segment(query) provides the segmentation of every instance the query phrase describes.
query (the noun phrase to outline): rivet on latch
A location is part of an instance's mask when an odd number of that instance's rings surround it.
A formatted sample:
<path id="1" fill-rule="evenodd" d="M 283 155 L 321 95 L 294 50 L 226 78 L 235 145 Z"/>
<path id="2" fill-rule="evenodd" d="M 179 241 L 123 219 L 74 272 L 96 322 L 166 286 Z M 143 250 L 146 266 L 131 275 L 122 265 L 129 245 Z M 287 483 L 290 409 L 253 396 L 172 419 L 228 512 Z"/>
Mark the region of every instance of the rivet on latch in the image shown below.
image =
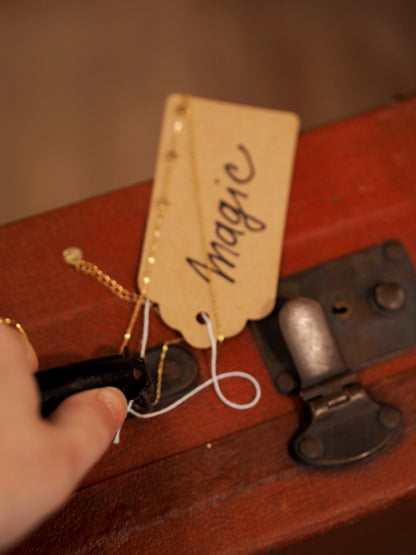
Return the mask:
<path id="1" fill-rule="evenodd" d="M 300 394 L 306 404 L 308 420 L 306 426 L 293 438 L 293 449 L 295 457 L 306 464 L 328 467 L 341 465 L 364 459 L 378 452 L 392 440 L 400 426 L 401 418 L 400 411 L 394 407 L 375 402 L 356 380 L 356 376 L 345 367 L 330 331 L 321 305 L 316 301 L 308 298 L 298 297 L 286 303 L 279 312 L 280 328 L 299 375 L 301 387 Z"/>
<path id="2" fill-rule="evenodd" d="M 405 293 L 403 289 L 399 284 L 391 282 L 384 282 L 379 284 L 374 288 L 373 295 L 377 307 L 385 311 L 392 312 L 396 311 L 403 307 L 406 299 Z"/>

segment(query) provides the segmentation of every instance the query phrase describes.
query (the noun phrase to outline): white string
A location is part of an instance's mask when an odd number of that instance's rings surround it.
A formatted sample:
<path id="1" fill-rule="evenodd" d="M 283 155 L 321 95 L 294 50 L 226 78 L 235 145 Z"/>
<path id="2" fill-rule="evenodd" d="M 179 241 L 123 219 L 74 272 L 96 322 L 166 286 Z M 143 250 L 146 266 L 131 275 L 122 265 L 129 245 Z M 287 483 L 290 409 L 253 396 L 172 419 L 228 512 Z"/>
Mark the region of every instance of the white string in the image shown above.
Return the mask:
<path id="1" fill-rule="evenodd" d="M 114 444 L 118 445 L 120 442 L 121 428 L 122 430 L 123 425 L 117 429 L 115 436 L 113 440 L 113 444 Z"/>
<path id="2" fill-rule="evenodd" d="M 217 356 L 217 343 L 214 336 L 211 322 L 208 316 L 204 312 L 201 315 L 206 325 L 211 345 L 211 378 L 198 386 L 170 405 L 160 410 L 149 413 L 139 413 L 132 408 L 132 401 L 128 407 L 128 412 L 137 418 L 146 419 L 156 417 L 171 411 L 207 387 L 213 385 L 217 395 L 224 404 L 232 408 L 239 410 L 246 410 L 255 406 L 259 401 L 261 397 L 261 388 L 259 383 L 256 378 L 247 372 L 235 371 L 223 373 L 218 375 L 216 366 Z M 242 378 L 251 382 L 255 390 L 255 396 L 251 402 L 243 404 L 236 403 L 228 399 L 222 392 L 219 385 L 219 381 L 228 378 Z"/>
<path id="3" fill-rule="evenodd" d="M 218 396 L 224 404 L 237 410 L 246 410 L 255 406 L 259 401 L 261 397 L 261 389 L 259 383 L 252 375 L 241 371 L 239 377 L 246 379 L 252 383 L 255 389 L 255 395 L 252 401 L 245 404 L 235 403 L 226 398 L 222 392 L 219 386 L 216 366 L 217 356 L 217 343 L 214 336 L 211 322 L 207 314 L 201 312 L 201 315 L 206 325 L 211 344 L 211 374 L 214 388 Z M 229 372 L 228 375 L 235 375 L 235 372 Z"/>
<path id="4" fill-rule="evenodd" d="M 148 339 L 149 331 L 149 317 L 150 305 L 150 301 L 147 297 L 144 304 L 143 325 L 143 330 L 141 344 L 141 348 L 140 355 L 143 359 L 145 356 L 146 348 Z"/>

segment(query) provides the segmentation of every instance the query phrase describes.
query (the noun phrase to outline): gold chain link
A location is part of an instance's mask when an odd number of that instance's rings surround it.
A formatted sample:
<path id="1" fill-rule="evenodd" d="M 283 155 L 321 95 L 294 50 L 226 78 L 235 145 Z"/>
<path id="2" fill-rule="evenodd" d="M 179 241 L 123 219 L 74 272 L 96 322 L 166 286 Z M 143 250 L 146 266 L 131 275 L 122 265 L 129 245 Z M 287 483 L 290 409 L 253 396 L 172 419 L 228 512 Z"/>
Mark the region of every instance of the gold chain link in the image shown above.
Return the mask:
<path id="1" fill-rule="evenodd" d="M 90 276 L 100 283 L 112 293 L 122 300 L 135 304 L 132 314 L 125 333 L 124 333 L 121 346 L 119 352 L 123 353 L 128 345 L 135 325 L 138 317 L 140 308 L 143 303 L 144 299 L 143 295 L 131 292 L 125 288 L 109 275 L 104 273 L 97 265 L 83 259 L 83 252 L 77 247 L 69 247 L 63 251 L 63 257 L 65 262 L 76 270 Z"/>
<path id="2" fill-rule="evenodd" d="M 120 299 L 132 303 L 137 303 L 140 297 L 139 294 L 132 292 L 125 288 L 109 275 L 104 273 L 97 265 L 83 259 L 83 252 L 77 247 L 69 247 L 63 251 L 63 257 L 66 263 L 74 268 L 74 269 L 92 277 L 95 279 Z"/>
<path id="3" fill-rule="evenodd" d="M 149 254 L 144 267 L 144 275 L 140 289 L 141 293 L 130 292 L 109 275 L 104 273 L 97 265 L 83 259 L 83 252 L 77 247 L 69 247 L 63 251 L 63 257 L 66 263 L 83 273 L 90 276 L 100 283 L 121 300 L 135 304 L 129 323 L 123 337 L 120 353 L 124 352 L 131 338 L 141 307 L 145 300 L 148 286 L 151 280 L 152 270 L 156 261 L 156 253 L 164 220 L 165 212 L 169 202 L 168 195 L 173 167 L 177 157 L 176 149 L 178 137 L 187 121 L 190 146 L 190 156 L 192 173 L 197 202 L 201 239 L 204 247 L 207 243 L 204 227 L 201 197 L 201 188 L 197 169 L 193 120 L 190 97 L 185 97 L 183 103 L 177 106 L 175 112 L 175 119 L 173 125 L 173 135 L 171 147 L 167 153 L 168 162 L 163 187 L 163 194 L 157 203 L 158 211 L 155 226 L 153 232 L 153 241 L 150 246 Z M 218 341 L 221 342 L 225 339 L 221 332 L 221 328 L 215 288 L 211 278 L 209 281 L 214 321 Z M 152 404 L 156 404 L 160 401 L 163 370 L 168 347 L 171 342 L 164 342 L 159 363 L 156 394 Z M 206 257 L 208 260 L 208 252 L 205 252 Z"/>
<path id="4" fill-rule="evenodd" d="M 120 299 L 134 304 L 139 299 L 139 295 L 137 293 L 131 292 L 125 288 L 109 275 L 104 273 L 98 266 L 90 262 L 81 259 L 74 267 L 77 270 L 89 275 L 94 278 Z"/>
<path id="5" fill-rule="evenodd" d="M 154 400 L 151 402 L 152 406 L 156 406 L 159 402 L 161 398 L 162 389 L 163 375 L 167 353 L 170 346 L 180 343 L 184 339 L 180 338 L 165 341 L 162 347 L 161 354 L 159 360 L 157 372 L 156 390 Z M 142 408 L 138 403 L 134 403 L 132 407 L 136 410 L 141 410 Z"/>
<path id="6" fill-rule="evenodd" d="M 169 345 L 166 341 L 162 347 L 161 355 L 160 356 L 159 363 L 157 371 L 157 382 L 155 398 L 152 402 L 153 406 L 157 405 L 160 400 L 161 394 L 162 384 L 164 365 Z"/>

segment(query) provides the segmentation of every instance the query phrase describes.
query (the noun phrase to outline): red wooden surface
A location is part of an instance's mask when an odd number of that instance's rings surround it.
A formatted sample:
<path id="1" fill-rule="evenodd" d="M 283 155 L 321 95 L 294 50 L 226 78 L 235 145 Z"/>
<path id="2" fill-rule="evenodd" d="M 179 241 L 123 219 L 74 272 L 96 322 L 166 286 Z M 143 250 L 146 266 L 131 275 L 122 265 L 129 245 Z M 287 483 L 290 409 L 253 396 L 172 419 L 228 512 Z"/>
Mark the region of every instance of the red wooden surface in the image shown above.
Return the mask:
<path id="1" fill-rule="evenodd" d="M 379 400 L 399 405 L 404 415 L 404 428 L 395 445 L 371 461 L 338 471 L 317 471 L 297 465 L 287 454 L 287 444 L 298 425 L 300 404 L 296 398 L 283 397 L 274 390 L 248 328 L 236 338 L 226 341 L 219 352 L 219 371 L 247 369 L 260 381 L 264 395 L 258 407 L 248 411 L 235 411 L 222 405 L 210 389 L 168 415 L 146 422 L 129 419 L 123 430 L 121 445 L 113 447 L 86 478 L 66 508 L 23 543 L 16 552 L 113 553 L 124 548 L 127 552 L 214 553 L 254 553 L 288 544 L 375 511 L 416 493 L 415 444 L 416 352 L 362 371 L 359 378 Z M 0 313 L 16 318 L 27 329 L 44 368 L 117 351 L 131 308 L 93 281 L 63 264 L 60 251 L 71 245 L 81 246 L 86 256 L 127 287 L 133 290 L 150 191 L 149 183 L 0 228 Z M 282 274 L 286 275 L 321 262 L 391 238 L 400 238 L 416 263 L 416 100 L 412 100 L 302 135 L 299 144 L 285 239 Z M 149 347 L 174 336 L 152 313 Z M 231 397 L 242 403 L 253 395 L 247 383 L 234 381 L 223 386 Z M 209 374 L 209 352 L 196 352 L 204 379 Z"/>

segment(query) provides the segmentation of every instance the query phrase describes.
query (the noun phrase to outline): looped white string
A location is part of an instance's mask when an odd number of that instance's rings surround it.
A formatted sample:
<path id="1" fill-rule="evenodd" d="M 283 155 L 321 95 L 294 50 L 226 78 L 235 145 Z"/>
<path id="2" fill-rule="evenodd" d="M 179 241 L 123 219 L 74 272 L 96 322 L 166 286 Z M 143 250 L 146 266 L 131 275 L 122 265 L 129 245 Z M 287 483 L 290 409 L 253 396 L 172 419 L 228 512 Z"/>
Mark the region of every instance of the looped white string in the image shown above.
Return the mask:
<path id="1" fill-rule="evenodd" d="M 149 319 L 150 305 L 150 301 L 147 297 L 144 304 L 143 323 L 143 329 L 141 342 L 141 346 L 140 357 L 144 358 L 145 356 L 146 348 L 148 339 L 149 331 Z"/>
<path id="2" fill-rule="evenodd" d="M 213 385 L 219 399 L 226 405 L 237 410 L 246 410 L 254 407 L 259 401 L 261 397 L 261 388 L 259 383 L 256 378 L 247 372 L 235 371 L 223 373 L 218 375 L 216 366 L 217 360 L 217 343 L 213 331 L 211 322 L 208 316 L 204 312 L 201 315 L 206 325 L 211 345 L 211 378 L 198 386 L 170 405 L 160 410 L 149 413 L 139 413 L 132 408 L 133 402 L 129 402 L 128 412 L 137 418 L 146 419 L 156 417 L 171 411 L 207 387 Z M 240 378 L 248 380 L 253 386 L 255 390 L 255 395 L 252 401 L 242 404 L 233 402 L 226 397 L 221 390 L 218 382 L 228 378 Z"/>

